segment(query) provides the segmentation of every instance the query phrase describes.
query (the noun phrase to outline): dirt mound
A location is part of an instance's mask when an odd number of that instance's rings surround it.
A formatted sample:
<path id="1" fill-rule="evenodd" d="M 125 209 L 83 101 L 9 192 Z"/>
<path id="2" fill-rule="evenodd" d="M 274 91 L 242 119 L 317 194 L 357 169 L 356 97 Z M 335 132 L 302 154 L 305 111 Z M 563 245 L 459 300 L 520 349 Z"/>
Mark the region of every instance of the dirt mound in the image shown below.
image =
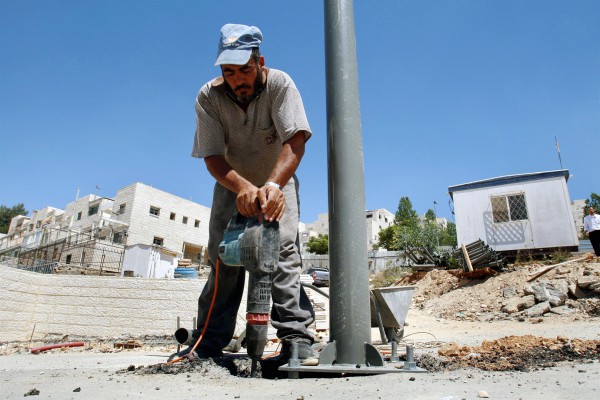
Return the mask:
<path id="1" fill-rule="evenodd" d="M 556 266 L 549 266 L 538 263 L 523 265 L 511 265 L 506 271 L 497 273 L 492 271 L 492 276 L 473 276 L 446 270 L 434 270 L 424 274 L 411 276 L 397 283 L 402 285 L 416 280 L 413 298 L 413 306 L 437 317 L 456 320 L 485 321 L 539 317 L 543 315 L 569 315 L 579 318 L 588 318 L 600 315 L 600 261 L 597 257 L 575 262 L 569 262 Z M 538 314 L 534 314 L 534 310 L 525 310 L 535 305 L 539 308 Z M 562 294 L 557 294 L 558 287 L 563 290 Z"/>
<path id="2" fill-rule="evenodd" d="M 478 346 L 462 346 L 455 343 L 450 343 L 443 346 L 438 350 L 438 354 L 443 357 L 440 361 L 431 356 L 426 357 L 421 363 L 437 370 L 451 370 L 459 368 L 471 367 L 489 371 L 521 371 L 525 372 L 535 369 L 555 366 L 557 362 L 583 360 L 600 360 L 600 340 L 592 340 L 570 339 L 565 337 L 547 338 L 527 335 L 525 336 L 511 336 L 491 341 L 484 341 Z"/>

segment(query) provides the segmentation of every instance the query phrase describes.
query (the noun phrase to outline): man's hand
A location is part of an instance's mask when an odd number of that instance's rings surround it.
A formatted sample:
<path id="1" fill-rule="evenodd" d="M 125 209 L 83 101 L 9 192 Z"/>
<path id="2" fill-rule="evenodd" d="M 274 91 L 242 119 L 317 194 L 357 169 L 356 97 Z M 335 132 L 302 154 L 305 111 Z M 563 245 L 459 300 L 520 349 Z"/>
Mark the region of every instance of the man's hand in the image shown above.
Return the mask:
<path id="1" fill-rule="evenodd" d="M 281 190 L 273 186 L 265 185 L 259 189 L 257 193 L 259 202 L 261 206 L 261 211 L 264 215 L 265 220 L 270 222 L 275 221 L 279 221 L 283 216 L 285 209 L 285 196 Z"/>
<path id="2" fill-rule="evenodd" d="M 255 216 L 259 214 L 259 205 L 258 207 L 259 196 L 258 194 L 259 190 L 256 186 L 248 185 L 238 192 L 236 200 L 236 205 L 238 210 L 242 215 L 246 217 L 250 217 Z"/>

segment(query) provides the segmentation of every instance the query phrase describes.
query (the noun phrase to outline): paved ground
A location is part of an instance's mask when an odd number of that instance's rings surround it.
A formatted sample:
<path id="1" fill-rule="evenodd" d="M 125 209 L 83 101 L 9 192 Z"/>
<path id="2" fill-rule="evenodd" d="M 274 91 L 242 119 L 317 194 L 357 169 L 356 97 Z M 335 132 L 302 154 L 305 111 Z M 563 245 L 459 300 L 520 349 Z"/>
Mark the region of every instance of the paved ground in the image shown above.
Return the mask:
<path id="1" fill-rule="evenodd" d="M 109 353 L 86 352 L 72 349 L 54 350 L 36 355 L 25 353 L 4 355 L 0 356 L 0 397 L 7 399 L 20 399 L 29 394 L 41 398 L 64 399 L 156 399 L 175 396 L 180 399 L 427 399 L 443 400 L 488 398 L 495 399 L 600 399 L 600 359 L 562 363 L 557 366 L 535 368 L 527 372 L 492 372 L 470 369 L 442 372 L 392 374 L 335 378 L 280 379 L 272 380 L 233 376 L 226 370 L 213 365 L 178 374 L 140 374 L 141 366 L 155 365 L 166 361 L 167 353 L 156 350 Z M 481 322 L 462 322 L 436 319 L 421 311 L 410 309 L 405 336 L 418 341 L 416 355 L 438 352 L 434 342 L 456 342 L 467 345 L 475 345 L 485 339 L 494 339 L 510 335 L 532 334 L 549 337 L 560 335 L 585 339 L 600 339 L 600 325 L 598 319 L 566 322 L 562 319 L 549 319 L 537 324 L 513 321 Z M 135 366 L 138 371 L 125 371 L 129 366 Z M 372 339 L 378 339 L 376 329 Z"/>

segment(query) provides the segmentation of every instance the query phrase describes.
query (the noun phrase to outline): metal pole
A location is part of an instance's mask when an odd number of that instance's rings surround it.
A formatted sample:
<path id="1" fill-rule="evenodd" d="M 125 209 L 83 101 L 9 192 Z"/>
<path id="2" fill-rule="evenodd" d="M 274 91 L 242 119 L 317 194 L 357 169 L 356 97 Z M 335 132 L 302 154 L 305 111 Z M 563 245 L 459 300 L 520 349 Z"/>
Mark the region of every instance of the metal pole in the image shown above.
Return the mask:
<path id="1" fill-rule="evenodd" d="M 330 260 L 331 280 L 330 284 L 331 338 L 335 342 L 336 354 L 336 364 L 365 364 L 365 344 L 371 342 L 365 203 L 364 174 L 358 84 L 353 5 L 353 0 L 325 0 L 325 32 L 327 100 L 328 154 Z"/>
<path id="2" fill-rule="evenodd" d="M 437 201 L 434 200 L 433 204 L 434 206 L 434 219 L 435 225 L 436 231 L 435 229 L 436 235 L 436 246 L 437 244 L 436 251 L 438 247 L 439 249 L 439 235 L 437 219 L 437 210 L 436 212 Z"/>

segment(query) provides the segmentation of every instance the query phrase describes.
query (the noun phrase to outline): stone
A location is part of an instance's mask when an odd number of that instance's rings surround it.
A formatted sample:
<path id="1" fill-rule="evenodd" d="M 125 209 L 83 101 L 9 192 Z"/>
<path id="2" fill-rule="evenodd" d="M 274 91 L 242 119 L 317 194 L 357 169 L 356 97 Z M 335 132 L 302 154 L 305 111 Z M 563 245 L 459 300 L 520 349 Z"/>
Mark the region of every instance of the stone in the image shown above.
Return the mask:
<path id="1" fill-rule="evenodd" d="M 569 293 L 572 297 L 576 299 L 580 299 L 589 297 L 588 293 L 584 292 L 577 284 L 576 282 L 571 282 L 569 285 Z"/>
<path id="2" fill-rule="evenodd" d="M 594 291 L 598 291 L 596 290 L 600 288 L 600 282 L 595 282 L 597 283 L 593 283 L 588 286 L 588 289 Z"/>
<path id="3" fill-rule="evenodd" d="M 565 305 L 557 307 L 550 308 L 550 312 L 559 315 L 567 315 L 571 314 L 575 312 L 575 310 Z"/>
<path id="4" fill-rule="evenodd" d="M 502 294 L 504 298 L 511 298 L 517 296 L 518 293 L 517 292 L 516 288 L 512 287 L 507 287 L 503 289 Z"/>
<path id="5" fill-rule="evenodd" d="M 579 277 L 577 281 L 577 285 L 581 288 L 586 288 L 590 286 L 591 284 L 599 282 L 599 279 L 595 276 L 581 276 L 583 277 Z"/>
<path id="6" fill-rule="evenodd" d="M 502 311 L 506 313 L 511 314 L 527 309 L 535 305 L 535 298 L 532 294 L 527 296 L 519 297 L 515 297 L 507 300 L 506 304 L 502 307 Z"/>
<path id="7" fill-rule="evenodd" d="M 528 317 L 539 317 L 550 311 L 551 308 L 550 303 L 546 301 L 546 302 L 539 303 L 531 307 L 526 310 Z"/>
<path id="8" fill-rule="evenodd" d="M 546 286 L 540 283 L 537 283 L 532 285 L 533 294 L 537 303 L 541 303 L 547 301 L 548 301 L 549 295 L 548 290 L 547 292 Z"/>
<path id="9" fill-rule="evenodd" d="M 525 295 L 533 295 L 534 293 L 534 292 L 533 288 L 531 284 L 527 284 L 523 286 L 523 291 Z"/>
<path id="10" fill-rule="evenodd" d="M 568 285 L 565 281 L 561 283 L 556 283 L 552 285 L 548 285 L 547 289 L 548 295 L 548 301 L 552 307 L 556 307 L 560 306 L 564 304 L 568 296 Z"/>

